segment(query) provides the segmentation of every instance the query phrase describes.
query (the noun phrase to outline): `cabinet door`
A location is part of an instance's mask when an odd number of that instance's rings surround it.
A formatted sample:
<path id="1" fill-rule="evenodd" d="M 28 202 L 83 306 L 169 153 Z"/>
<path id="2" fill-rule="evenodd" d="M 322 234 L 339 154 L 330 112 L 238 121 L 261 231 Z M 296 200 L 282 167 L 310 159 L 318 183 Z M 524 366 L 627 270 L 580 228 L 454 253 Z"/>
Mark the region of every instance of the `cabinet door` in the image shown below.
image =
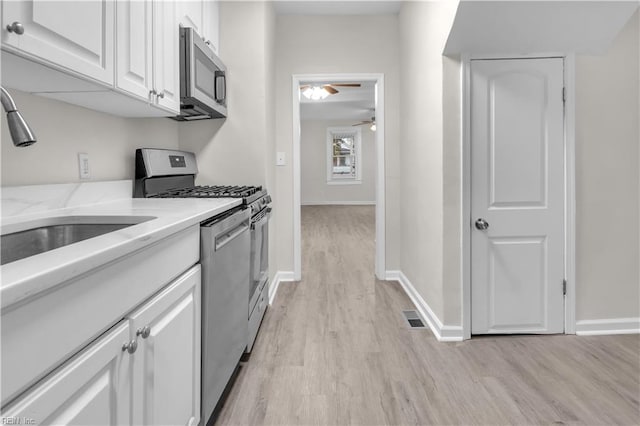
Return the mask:
<path id="1" fill-rule="evenodd" d="M 140 97 L 150 99 L 150 92 L 153 87 L 152 74 L 152 1 L 120 0 L 116 3 L 117 48 L 116 53 L 116 86 L 121 89 Z"/>
<path id="2" fill-rule="evenodd" d="M 202 35 L 202 6 L 203 0 L 176 0 L 178 11 L 178 23 L 184 27 L 192 27 L 198 34 Z"/>
<path id="3" fill-rule="evenodd" d="M 172 1 L 155 0 L 153 4 L 154 10 L 153 64 L 154 72 L 154 87 L 158 94 L 157 99 L 157 105 L 171 112 L 178 114 L 180 110 L 179 40 L 179 27 L 176 23 L 176 3 Z"/>
<path id="4" fill-rule="evenodd" d="M 2 35 L 3 46 L 27 56 L 46 61 L 110 85 L 114 83 L 114 0 L 60 1 L 30 0 L 28 1 L 2 1 L 3 10 Z M 3 27 L 17 21 L 24 25 L 24 33 L 20 35 L 6 31 Z"/>
<path id="5" fill-rule="evenodd" d="M 132 339 L 137 337 L 139 345 L 133 361 L 134 388 L 133 395 L 133 423 L 148 425 L 186 425 L 198 423 L 200 415 L 200 285 L 201 276 L 199 264 L 173 282 L 168 287 L 130 316 Z"/>
<path id="6" fill-rule="evenodd" d="M 205 38 L 205 42 L 210 46 L 217 55 L 220 55 L 219 44 L 219 0 L 203 0 L 203 32 L 202 36 Z"/>
<path id="7" fill-rule="evenodd" d="M 130 424 L 130 399 L 131 385 L 129 371 L 132 355 L 122 349 L 124 344 L 128 342 L 130 334 L 128 322 L 123 321 L 108 332 L 66 364 L 49 378 L 37 385 L 28 393 L 2 412 L 2 419 L 18 419 L 24 423 L 26 418 L 34 421 L 28 424 L 46 425 L 123 425 Z"/>

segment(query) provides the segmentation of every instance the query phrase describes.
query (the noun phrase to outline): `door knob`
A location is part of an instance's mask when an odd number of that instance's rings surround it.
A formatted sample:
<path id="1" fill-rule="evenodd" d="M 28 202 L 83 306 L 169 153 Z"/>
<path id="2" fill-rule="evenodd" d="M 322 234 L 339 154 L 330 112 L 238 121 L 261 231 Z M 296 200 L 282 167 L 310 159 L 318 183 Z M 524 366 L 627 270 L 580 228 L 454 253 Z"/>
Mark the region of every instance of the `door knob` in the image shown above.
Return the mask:
<path id="1" fill-rule="evenodd" d="M 488 229 L 489 225 L 489 223 L 484 220 L 485 219 L 480 218 L 475 221 L 475 225 L 478 230 L 484 230 Z"/>
<path id="2" fill-rule="evenodd" d="M 24 32 L 24 27 L 20 22 L 16 21 L 11 24 L 7 24 L 6 28 L 8 32 L 13 32 L 21 36 Z"/>
<path id="3" fill-rule="evenodd" d="M 126 343 L 124 343 L 122 347 L 122 351 L 126 351 L 130 354 L 134 354 L 137 349 L 138 345 L 136 340 L 131 340 L 130 342 Z"/>
<path id="4" fill-rule="evenodd" d="M 136 333 L 137 336 L 141 336 L 144 339 L 148 338 L 150 334 L 150 327 L 147 325 L 137 330 Z"/>

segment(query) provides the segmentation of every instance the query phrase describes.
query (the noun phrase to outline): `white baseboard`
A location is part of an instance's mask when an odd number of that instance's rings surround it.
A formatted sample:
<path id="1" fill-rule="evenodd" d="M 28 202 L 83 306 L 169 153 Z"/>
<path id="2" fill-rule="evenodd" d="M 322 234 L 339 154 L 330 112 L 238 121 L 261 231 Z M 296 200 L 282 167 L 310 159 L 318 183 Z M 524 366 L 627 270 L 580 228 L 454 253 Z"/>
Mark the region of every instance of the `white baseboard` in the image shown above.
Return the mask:
<path id="1" fill-rule="evenodd" d="M 452 326 L 444 325 L 441 321 L 435 314 L 402 271 L 386 271 L 386 280 L 398 281 L 417 309 L 420 314 L 425 320 L 438 341 L 447 342 L 462 341 L 463 337 L 462 326 Z"/>
<path id="2" fill-rule="evenodd" d="M 636 317 L 637 318 L 618 318 L 610 319 L 588 320 L 580 320 L 576 322 L 576 334 L 581 336 L 598 335 L 629 334 L 636 334 L 640 333 L 640 318 Z"/>
<path id="3" fill-rule="evenodd" d="M 275 299 L 276 294 L 279 287 L 280 283 L 284 281 L 286 282 L 295 281 L 293 271 L 277 271 L 274 277 L 269 286 L 269 305 L 272 305 Z"/>
<path id="4" fill-rule="evenodd" d="M 305 201 L 300 204 L 306 206 L 321 205 L 374 205 L 377 203 L 374 201 Z"/>

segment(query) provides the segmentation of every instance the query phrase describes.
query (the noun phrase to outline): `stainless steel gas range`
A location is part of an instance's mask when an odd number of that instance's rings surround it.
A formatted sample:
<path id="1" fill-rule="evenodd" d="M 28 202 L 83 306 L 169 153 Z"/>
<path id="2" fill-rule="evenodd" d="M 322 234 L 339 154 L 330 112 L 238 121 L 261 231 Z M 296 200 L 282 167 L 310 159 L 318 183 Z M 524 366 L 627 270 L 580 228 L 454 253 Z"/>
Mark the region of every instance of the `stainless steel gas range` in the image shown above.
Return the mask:
<path id="1" fill-rule="evenodd" d="M 243 201 L 239 207 L 207 220 L 201 224 L 201 259 L 203 275 L 202 294 L 202 392 L 201 400 L 202 425 L 215 418 L 212 414 L 219 406 L 220 399 L 235 370 L 242 355 L 251 353 L 263 317 L 268 305 L 268 223 L 271 213 L 271 196 L 260 186 L 195 186 L 195 177 L 198 172 L 195 155 L 191 152 L 148 148 L 136 150 L 136 178 L 134 184 L 134 198 L 239 198 Z"/>

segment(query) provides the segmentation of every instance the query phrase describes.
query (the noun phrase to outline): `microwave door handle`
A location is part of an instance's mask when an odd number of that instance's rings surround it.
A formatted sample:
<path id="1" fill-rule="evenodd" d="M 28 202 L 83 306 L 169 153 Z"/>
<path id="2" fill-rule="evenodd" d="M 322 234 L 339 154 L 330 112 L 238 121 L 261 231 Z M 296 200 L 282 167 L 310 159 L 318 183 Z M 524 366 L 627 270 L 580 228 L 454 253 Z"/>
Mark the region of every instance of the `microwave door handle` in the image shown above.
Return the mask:
<path id="1" fill-rule="evenodd" d="M 226 95 L 226 77 L 224 73 L 220 72 L 215 72 L 215 100 L 218 102 L 224 102 Z"/>

